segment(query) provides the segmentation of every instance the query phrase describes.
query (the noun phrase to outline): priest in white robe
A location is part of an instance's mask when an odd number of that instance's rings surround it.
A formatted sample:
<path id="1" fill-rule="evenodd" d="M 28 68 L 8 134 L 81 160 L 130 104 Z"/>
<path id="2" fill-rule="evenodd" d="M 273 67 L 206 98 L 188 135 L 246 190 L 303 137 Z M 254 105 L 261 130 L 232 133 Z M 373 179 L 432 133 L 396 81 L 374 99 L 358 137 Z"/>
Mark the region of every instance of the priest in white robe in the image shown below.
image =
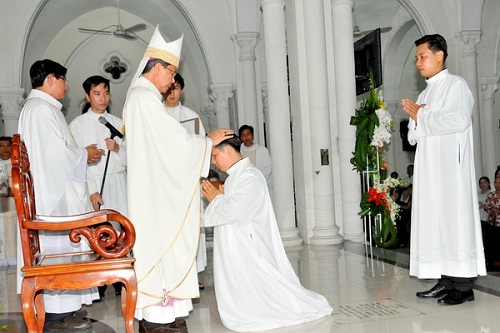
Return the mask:
<path id="1" fill-rule="evenodd" d="M 157 26 L 129 90 L 124 108 L 125 133 L 127 137 L 128 169 L 127 175 L 129 216 L 136 229 L 136 240 L 134 248 L 135 266 L 138 283 L 138 299 L 135 316 L 139 321 L 139 333 L 160 329 L 166 331 L 170 328 L 186 333 L 186 321 L 176 318 L 188 316 L 193 307 L 191 299 L 199 297 L 197 273 L 195 262 L 200 232 L 200 178 L 209 174 L 211 143 L 216 144 L 233 131 L 221 129 L 205 137 L 190 133 L 175 119 L 167 113 L 161 97 L 173 82 L 179 62 L 182 38 L 166 44 Z"/>
<path id="2" fill-rule="evenodd" d="M 227 140 L 212 149 L 212 162 L 221 170 L 230 174 L 223 186 L 216 188 L 207 180 L 202 181 L 202 192 L 210 203 L 204 214 L 204 226 L 214 226 L 214 242 L 213 263 L 215 290 L 219 315 L 225 327 L 234 331 L 243 332 L 267 330 L 309 322 L 332 314 L 332 308 L 323 296 L 302 286 L 287 257 L 282 243 L 267 186 L 262 173 L 239 153 L 241 142 L 237 137 Z"/>
<path id="3" fill-rule="evenodd" d="M 84 108 L 84 113 L 73 120 L 69 126 L 72 133 L 79 147 L 84 147 L 95 142 L 99 148 L 106 151 L 106 157 L 95 163 L 87 165 L 87 185 L 91 203 L 94 210 L 105 209 L 113 209 L 128 217 L 127 200 L 126 171 L 126 147 L 124 139 L 111 133 L 109 128 L 100 121 L 101 116 L 119 132 L 123 126 L 122 119 L 108 112 L 110 100 L 110 87 L 109 80 L 99 75 L 95 75 L 87 78 L 82 84 L 87 102 Z M 113 284 L 116 296 L 121 295 L 122 283 L 118 282 Z M 104 298 L 107 285 L 98 286 L 100 299 Z M 116 222 L 110 222 L 117 231 L 121 230 L 120 224 Z"/>
<path id="4" fill-rule="evenodd" d="M 12 168 L 11 157 L 12 137 L 8 136 L 1 136 L 0 139 L 0 194 L 7 194 L 12 192 Z"/>
<path id="5" fill-rule="evenodd" d="M 272 177 L 272 166 L 271 157 L 269 151 L 266 147 L 260 145 L 254 142 L 254 128 L 249 125 L 242 125 L 239 129 L 239 135 L 242 142 L 241 148 L 241 152 L 242 156 L 249 158 L 250 162 L 260 170 L 265 178 L 267 183 L 271 198 L 271 200 L 273 196 Z"/>
<path id="6" fill-rule="evenodd" d="M 18 130 L 26 145 L 30 160 L 30 167 L 33 178 L 36 200 L 37 214 L 55 216 L 81 214 L 92 210 L 86 186 L 86 164 L 99 161 L 104 151 L 96 148 L 95 144 L 82 148 L 78 147 L 72 135 L 61 110 L 62 104 L 58 101 L 63 99 L 67 88 L 66 81 L 66 68 L 56 62 L 46 59 L 35 62 L 30 69 L 30 75 L 33 88 L 26 100 L 20 115 Z M 93 300 L 98 298 L 97 290 L 85 290 L 45 291 L 43 295 L 46 313 L 46 327 L 65 329 L 82 329 L 91 327 L 90 321 L 75 319 L 73 312 L 79 310 L 82 304 L 91 304 Z M 52 253 L 88 250 L 88 244 L 83 241 L 76 243 L 69 241 L 68 232 L 52 232 L 40 235 L 40 245 L 43 252 Z M 18 248 L 18 265 L 22 266 L 21 259 Z"/>
<path id="7" fill-rule="evenodd" d="M 476 188 L 473 145 L 472 120 L 473 97 L 464 79 L 458 76 L 450 74 L 445 67 L 447 48 L 445 39 L 439 35 L 427 35 L 416 41 L 416 65 L 422 76 L 426 78 L 427 88 L 421 93 L 416 102 L 406 99 L 402 100 L 403 109 L 410 115 L 408 139 L 411 145 L 417 144 L 414 164 L 412 218 L 410 254 L 410 274 L 424 279 L 439 279 L 438 283 L 430 290 L 416 293 L 419 298 L 440 298 L 437 303 L 445 305 L 453 305 L 474 300 L 473 285 L 478 275 L 485 275 L 486 271 Z"/>
<path id="8" fill-rule="evenodd" d="M 101 76 L 91 76 L 83 84 L 89 108 L 85 113 L 75 118 L 69 125 L 72 133 L 78 145 L 84 147 L 92 143 L 96 143 L 98 148 L 105 150 L 108 155 L 97 163 L 88 165 L 87 174 L 87 183 L 93 209 L 107 208 L 116 210 L 128 217 L 127 201 L 126 172 L 127 157 L 125 140 L 115 136 L 112 140 L 110 130 L 98 120 L 102 117 L 115 128 L 120 131 L 123 126 L 122 119 L 112 114 L 107 111 L 110 99 L 109 86 L 109 80 Z M 106 163 L 108 157 L 106 176 L 101 196 L 101 190 Z M 119 228 L 119 223 L 113 225 Z"/>

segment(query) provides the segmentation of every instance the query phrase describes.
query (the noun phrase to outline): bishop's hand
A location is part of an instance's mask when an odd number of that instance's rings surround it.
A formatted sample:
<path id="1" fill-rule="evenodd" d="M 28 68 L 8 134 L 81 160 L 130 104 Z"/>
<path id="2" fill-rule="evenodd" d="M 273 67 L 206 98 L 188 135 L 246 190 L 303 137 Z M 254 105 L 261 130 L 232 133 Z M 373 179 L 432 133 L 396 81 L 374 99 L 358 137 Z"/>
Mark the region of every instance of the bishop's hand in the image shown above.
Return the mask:
<path id="1" fill-rule="evenodd" d="M 232 137 L 235 135 L 234 130 L 224 128 L 220 128 L 208 134 L 208 136 L 212 141 L 212 146 L 216 146 L 217 145 L 223 141 Z"/>

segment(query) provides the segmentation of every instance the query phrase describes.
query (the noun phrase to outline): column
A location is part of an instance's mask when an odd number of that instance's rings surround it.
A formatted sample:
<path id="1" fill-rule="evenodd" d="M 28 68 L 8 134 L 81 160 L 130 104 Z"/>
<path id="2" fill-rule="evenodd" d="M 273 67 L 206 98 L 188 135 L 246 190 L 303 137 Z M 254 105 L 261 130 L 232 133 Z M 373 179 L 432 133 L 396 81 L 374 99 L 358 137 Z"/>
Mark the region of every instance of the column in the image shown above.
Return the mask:
<path id="1" fill-rule="evenodd" d="M 333 32 L 335 69 L 336 95 L 336 105 L 338 124 L 338 143 L 341 183 L 343 218 L 343 235 L 345 239 L 360 242 L 364 241 L 363 236 L 363 224 L 358 214 L 361 197 L 360 186 L 360 176 L 353 168 L 350 162 L 354 148 L 356 127 L 349 125 L 351 116 L 353 116 L 356 108 L 356 94 L 353 38 L 352 31 L 352 14 L 353 0 L 331 0 Z"/>
<path id="2" fill-rule="evenodd" d="M 4 124 L 4 135 L 11 136 L 18 132 L 18 125 L 19 117 L 22 106 L 21 106 L 24 100 L 23 95 L 25 91 L 20 88 L 0 88 L 0 102 L 2 113 L 2 117 Z"/>
<path id="3" fill-rule="evenodd" d="M 462 55 L 464 66 L 464 77 L 468 83 L 474 99 L 474 104 L 472 114 L 472 118 L 474 146 L 474 157 L 477 180 L 486 172 L 492 172 L 489 170 L 484 170 L 482 165 L 486 166 L 482 151 L 482 146 L 483 135 L 480 128 L 487 127 L 487 124 L 481 119 L 479 111 L 479 90 L 477 64 L 477 44 L 480 40 L 481 31 L 477 30 L 478 31 L 464 31 L 457 33 L 457 39 L 462 43 Z"/>
<path id="4" fill-rule="evenodd" d="M 233 84 L 211 84 L 210 88 L 212 92 L 209 97 L 214 104 L 214 108 L 215 114 L 217 121 L 217 128 L 230 128 L 231 126 L 229 108 L 229 104 L 228 99 L 233 96 Z"/>
<path id="5" fill-rule="evenodd" d="M 215 114 L 215 110 L 214 106 L 210 106 L 208 107 L 202 107 L 200 110 L 206 120 L 206 132 L 209 133 L 217 129 L 217 119 Z"/>
<path id="6" fill-rule="evenodd" d="M 258 119 L 258 111 L 256 83 L 256 72 L 255 63 L 256 59 L 255 54 L 255 47 L 259 40 L 259 34 L 255 32 L 243 32 L 235 34 L 231 38 L 240 46 L 240 54 L 239 59 L 241 67 L 241 73 L 242 83 L 241 92 L 243 100 L 243 107 L 244 123 L 254 127 L 254 138 L 260 138 L 260 132 L 262 124 L 259 124 Z"/>
<path id="7" fill-rule="evenodd" d="M 288 91 L 288 81 L 286 57 L 286 45 L 284 0 L 261 0 L 261 6 L 263 14 L 265 51 L 267 74 L 267 93 L 262 95 L 267 97 L 267 104 L 266 109 L 268 113 L 269 125 L 269 146 L 272 158 L 273 205 L 284 245 L 294 245 L 301 244 L 302 240 L 298 235 L 295 219 L 295 209 L 294 198 L 291 137 L 290 124 L 290 111 Z"/>
<path id="8" fill-rule="evenodd" d="M 323 1 L 309 1 L 303 6 L 304 22 L 306 65 L 307 74 L 305 78 L 309 97 L 308 101 L 310 113 L 311 152 L 313 176 L 313 190 L 315 225 L 313 229 L 313 235 L 310 239 L 310 243 L 314 245 L 343 243 L 343 238 L 338 234 L 339 229 L 335 220 L 333 184 L 332 152 L 330 122 L 327 65 L 325 35 L 324 6 Z"/>
<path id="9" fill-rule="evenodd" d="M 496 157 L 496 127 L 498 123 L 495 118 L 494 99 L 495 93 L 498 89 L 499 77 L 481 77 L 482 103 L 481 117 L 482 123 L 481 132 L 483 148 L 483 175 L 492 176 L 498 164 L 498 160 Z"/>

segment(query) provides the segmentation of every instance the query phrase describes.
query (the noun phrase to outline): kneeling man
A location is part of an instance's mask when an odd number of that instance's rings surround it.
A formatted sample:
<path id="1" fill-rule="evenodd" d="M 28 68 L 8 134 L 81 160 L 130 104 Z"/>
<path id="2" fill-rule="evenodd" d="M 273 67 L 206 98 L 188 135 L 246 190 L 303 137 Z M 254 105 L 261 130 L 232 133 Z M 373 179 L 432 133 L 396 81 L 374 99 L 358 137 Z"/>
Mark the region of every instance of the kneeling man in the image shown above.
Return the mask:
<path id="1" fill-rule="evenodd" d="M 233 331 L 260 331 L 299 324 L 315 320 L 331 314 L 332 310 L 327 300 L 321 295 L 302 286 L 286 255 L 280 236 L 265 178 L 259 170 L 240 154 L 241 141 L 235 136 L 220 143 L 212 148 L 212 163 L 221 170 L 230 174 L 224 184 L 216 188 L 207 180 L 202 181 L 202 193 L 210 203 L 205 212 L 204 226 L 214 226 L 214 250 L 213 257 L 215 289 L 219 313 L 224 326 Z"/>

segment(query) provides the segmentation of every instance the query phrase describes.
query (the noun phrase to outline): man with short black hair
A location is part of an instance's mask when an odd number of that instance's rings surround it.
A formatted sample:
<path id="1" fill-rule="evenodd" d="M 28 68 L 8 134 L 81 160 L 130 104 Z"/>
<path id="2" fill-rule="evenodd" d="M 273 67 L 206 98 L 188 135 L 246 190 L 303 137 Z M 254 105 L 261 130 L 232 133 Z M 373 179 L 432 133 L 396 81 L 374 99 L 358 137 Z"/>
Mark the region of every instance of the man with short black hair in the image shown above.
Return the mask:
<path id="1" fill-rule="evenodd" d="M 241 147 L 241 154 L 245 157 L 249 157 L 251 163 L 259 169 L 265 177 L 271 197 L 272 197 L 272 170 L 271 157 L 268 149 L 265 147 L 254 142 L 254 128 L 249 125 L 244 125 L 239 128 L 239 137 L 243 144 Z"/>
<path id="2" fill-rule="evenodd" d="M 92 210 L 86 185 L 86 164 L 98 162 L 104 152 L 93 143 L 84 148 L 79 147 L 71 133 L 61 109 L 63 105 L 58 101 L 63 99 L 67 89 L 66 68 L 50 59 L 36 61 L 30 68 L 30 75 L 33 89 L 27 98 L 20 115 L 18 129 L 30 157 L 30 167 L 33 178 L 36 200 L 36 210 L 39 215 L 60 216 L 81 214 Z M 46 313 L 46 328 L 67 330 L 76 329 L 83 329 L 91 327 L 91 322 L 82 318 L 83 314 L 75 311 L 80 309 L 82 304 L 91 304 L 93 299 L 98 299 L 98 294 L 89 290 L 65 290 L 61 291 L 44 291 L 44 301 Z M 84 241 L 76 244 L 70 241 L 68 233 L 54 233 L 40 235 L 41 252 L 82 251 L 88 246 Z M 18 258 L 18 266 L 22 266 L 22 258 Z"/>
<path id="3" fill-rule="evenodd" d="M 214 227 L 214 240 L 213 265 L 215 289 L 219 314 L 224 326 L 231 330 L 240 332 L 267 330 L 304 323 L 330 315 L 332 310 L 327 300 L 321 295 L 302 286 L 287 257 L 281 239 L 266 182 L 262 174 L 247 158 L 243 158 L 239 151 L 242 142 L 235 137 L 226 140 L 212 148 L 212 163 L 221 170 L 230 174 L 224 184 L 216 188 L 207 180 L 202 181 L 202 193 L 210 203 L 204 214 L 204 225 Z"/>
<path id="4" fill-rule="evenodd" d="M 110 130 L 99 120 L 101 117 L 119 131 L 123 128 L 123 123 L 120 118 L 108 112 L 110 101 L 110 83 L 108 79 L 99 75 L 95 75 L 87 78 L 82 84 L 87 102 L 83 109 L 84 113 L 73 120 L 69 126 L 75 139 L 81 148 L 95 142 L 99 148 L 106 150 L 108 156 L 96 163 L 88 164 L 87 169 L 87 183 L 93 210 L 106 209 L 113 209 L 128 217 L 127 200 L 126 169 L 127 158 L 125 140 L 118 137 L 111 138 Z M 122 283 L 118 282 L 113 284 L 116 296 L 121 295 Z M 98 286 L 100 299 L 104 298 L 108 285 Z M 119 223 L 110 222 L 119 232 L 121 230 Z"/>
<path id="5" fill-rule="evenodd" d="M 0 136 L 0 166 L 2 169 L 2 177 L 5 177 L 0 180 L 2 183 L 0 186 L 0 193 L 7 194 L 11 192 L 12 183 L 11 178 L 12 171 L 11 156 L 12 137 L 8 136 Z"/>
<path id="6" fill-rule="evenodd" d="M 415 294 L 420 298 L 440 298 L 437 303 L 445 305 L 453 305 L 474 300 L 473 285 L 478 275 L 486 275 L 486 271 L 476 187 L 473 145 L 472 111 L 474 102 L 472 94 L 463 78 L 449 73 L 445 65 L 447 54 L 446 40 L 439 34 L 424 36 L 416 41 L 416 66 L 422 76 L 426 79 L 427 87 L 419 96 L 416 102 L 408 99 L 402 99 L 403 110 L 410 115 L 408 138 L 411 145 L 417 144 L 414 168 L 411 220 L 410 261 L 410 275 L 425 279 L 440 279 L 432 289 Z"/>
<path id="7" fill-rule="evenodd" d="M 177 73 L 174 78 L 174 82 L 164 95 L 165 100 L 165 104 L 167 112 L 175 119 L 180 122 L 191 119 L 198 118 L 198 125 L 199 125 L 197 134 L 201 136 L 205 136 L 206 134 L 204 127 L 199 116 L 196 112 L 182 104 L 180 100 L 183 93 L 185 84 L 183 78 L 180 73 Z"/>

